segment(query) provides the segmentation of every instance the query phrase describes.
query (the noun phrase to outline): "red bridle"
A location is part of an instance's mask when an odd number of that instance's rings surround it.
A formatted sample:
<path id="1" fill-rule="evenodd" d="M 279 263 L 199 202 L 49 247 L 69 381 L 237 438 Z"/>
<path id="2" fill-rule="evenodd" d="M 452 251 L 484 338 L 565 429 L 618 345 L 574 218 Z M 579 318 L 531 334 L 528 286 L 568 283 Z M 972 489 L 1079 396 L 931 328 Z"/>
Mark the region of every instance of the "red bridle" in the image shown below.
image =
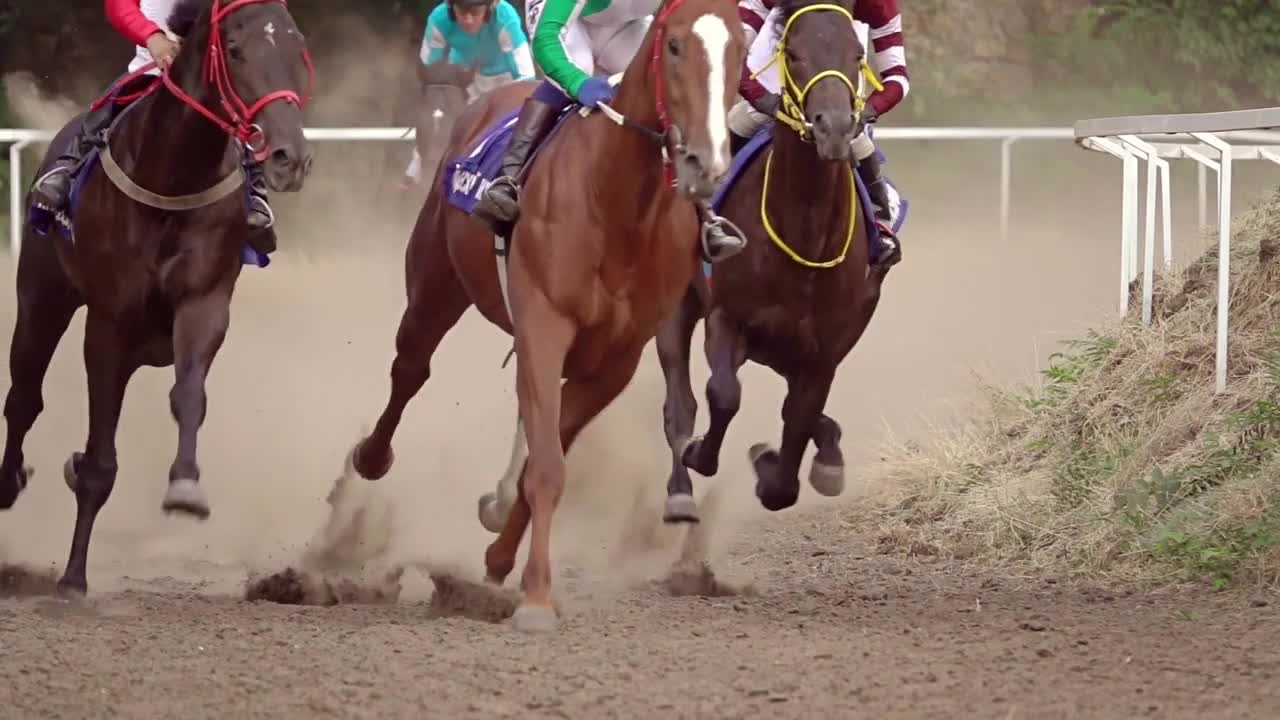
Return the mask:
<path id="1" fill-rule="evenodd" d="M 211 0 L 209 38 L 205 53 L 205 84 L 213 84 L 218 94 L 220 103 L 228 118 L 224 119 L 185 92 L 171 77 L 168 68 L 162 72 L 161 80 L 174 96 L 218 126 L 228 134 L 244 143 L 261 160 L 266 152 L 261 128 L 253 123 L 257 115 L 271 102 L 283 100 L 302 108 L 310 98 L 315 75 L 309 52 L 304 49 L 303 58 L 308 74 L 305 98 L 292 90 L 283 89 L 270 92 L 248 106 L 235 90 L 228 67 L 222 35 L 221 23 L 228 14 L 248 4 L 264 2 L 278 2 L 285 6 L 288 0 L 234 0 L 224 5 L 222 0 Z M 153 61 L 118 81 L 117 85 L 122 85 L 158 65 Z M 153 91 L 158 86 L 154 84 L 145 91 L 119 100 L 125 102 Z"/>
<path id="2" fill-rule="evenodd" d="M 655 20 L 655 32 L 651 57 L 651 71 L 654 75 L 656 86 L 656 109 L 659 121 L 659 133 L 663 147 L 664 179 L 667 185 L 674 187 L 676 180 L 674 163 L 666 146 L 667 141 L 674 128 L 675 142 L 677 146 L 683 142 L 679 131 L 670 120 L 665 100 L 665 89 L 662 59 L 665 48 L 664 39 L 666 21 L 673 11 L 681 5 L 684 0 L 670 0 L 660 10 Z"/>

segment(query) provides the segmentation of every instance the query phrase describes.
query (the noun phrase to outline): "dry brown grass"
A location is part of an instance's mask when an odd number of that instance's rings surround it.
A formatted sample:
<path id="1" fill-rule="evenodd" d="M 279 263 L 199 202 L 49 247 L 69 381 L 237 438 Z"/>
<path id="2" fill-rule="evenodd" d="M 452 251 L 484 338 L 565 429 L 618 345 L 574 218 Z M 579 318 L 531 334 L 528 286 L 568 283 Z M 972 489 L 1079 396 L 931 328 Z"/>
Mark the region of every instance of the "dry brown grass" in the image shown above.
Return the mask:
<path id="1" fill-rule="evenodd" d="M 1129 316 L 1090 332 L 1055 356 L 1038 389 L 987 387 L 990 405 L 980 420 L 961 430 L 938 433 L 932 447 L 898 443 L 888 450 L 877 479 L 901 491 L 883 512 L 884 545 L 908 551 L 927 550 L 982 562 L 1015 562 L 1051 572 L 1146 584 L 1190 577 L 1222 587 L 1280 582 L 1280 332 L 1277 321 L 1280 287 L 1280 196 L 1280 191 L 1238 219 L 1232 252 L 1228 388 L 1222 395 L 1213 396 L 1217 253 L 1215 248 L 1183 270 L 1158 279 L 1153 322 L 1148 328 L 1139 323 L 1140 298 Z"/>

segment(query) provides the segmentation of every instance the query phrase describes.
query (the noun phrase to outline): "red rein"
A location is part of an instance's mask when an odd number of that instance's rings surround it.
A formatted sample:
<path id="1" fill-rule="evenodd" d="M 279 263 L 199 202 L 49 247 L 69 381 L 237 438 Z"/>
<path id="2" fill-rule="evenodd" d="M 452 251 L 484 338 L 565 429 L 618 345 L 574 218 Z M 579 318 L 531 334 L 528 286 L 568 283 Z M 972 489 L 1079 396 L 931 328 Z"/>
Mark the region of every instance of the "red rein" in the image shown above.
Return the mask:
<path id="1" fill-rule="evenodd" d="M 666 105 L 662 58 L 664 50 L 665 22 L 672 12 L 682 4 L 684 0 L 670 0 L 660 9 L 655 21 L 656 25 L 651 57 L 651 71 L 654 75 L 656 86 L 656 108 L 659 120 L 660 132 L 665 140 L 668 132 L 673 125 L 668 114 Z M 670 186 L 674 186 L 676 180 L 673 162 L 664 146 L 664 180 Z"/>
<path id="2" fill-rule="evenodd" d="M 267 94 L 248 106 L 235 90 L 227 64 L 220 23 L 228 14 L 248 4 L 264 2 L 278 2 L 286 5 L 288 0 L 233 0 L 225 5 L 219 0 L 213 0 L 210 15 L 209 41 L 206 50 L 206 85 L 212 84 L 216 88 L 222 108 L 229 118 L 224 119 L 189 95 L 171 79 L 168 69 L 162 71 L 161 82 L 181 101 L 204 116 L 227 133 L 244 143 L 261 160 L 265 154 L 265 139 L 260 128 L 253 123 L 254 118 L 271 102 L 283 100 L 302 108 L 309 101 L 314 78 L 314 69 L 308 52 L 304 49 L 303 58 L 308 74 L 307 98 L 291 90 L 278 90 Z M 151 62 L 118 81 L 115 86 L 122 85 L 156 67 L 156 62 Z M 117 102 L 126 103 L 148 94 L 157 88 L 159 84 L 153 84 L 146 89 L 123 98 L 117 98 Z M 105 96 L 94 104 L 95 109 L 107 100 Z"/>

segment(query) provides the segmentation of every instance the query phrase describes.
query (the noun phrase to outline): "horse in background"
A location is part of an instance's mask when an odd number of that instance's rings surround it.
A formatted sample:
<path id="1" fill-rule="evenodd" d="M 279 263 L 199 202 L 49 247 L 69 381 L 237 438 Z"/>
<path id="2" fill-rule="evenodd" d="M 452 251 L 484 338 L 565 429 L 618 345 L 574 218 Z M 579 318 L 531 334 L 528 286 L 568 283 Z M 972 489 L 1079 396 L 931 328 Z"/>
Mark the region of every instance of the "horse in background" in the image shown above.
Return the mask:
<path id="1" fill-rule="evenodd" d="M 450 159 L 434 181 L 406 249 L 406 306 L 398 329 L 388 402 L 371 433 L 351 448 L 348 469 L 369 480 L 384 477 L 394 463 L 391 442 L 407 404 L 429 378 L 431 358 L 446 334 L 472 304 L 493 324 L 514 335 L 519 410 L 530 450 L 513 503 L 499 511 L 504 527 L 484 555 L 488 579 L 500 585 L 514 568 L 517 548 L 530 525 L 530 548 L 522 580 L 524 598 L 512 621 L 519 630 L 554 630 L 549 543 L 553 514 L 565 485 L 565 455 L 582 429 L 615 399 L 632 379 L 648 342 L 679 301 L 697 269 L 699 217 L 694 203 L 710 197 L 729 162 L 727 118 L 744 56 L 744 38 L 732 0 L 666 0 L 622 77 L 612 106 L 593 113 L 571 105 L 524 169 L 523 215 L 511 231 L 496 238 L 486 223 L 469 215 L 484 188 L 496 177 L 519 107 L 538 84 L 527 81 L 508 84 L 483 95 L 466 107 L 454 126 L 447 151 Z"/>
<path id="2" fill-rule="evenodd" d="M 168 404 L 178 427 L 178 443 L 161 509 L 206 519 L 210 513 L 197 462 L 197 437 L 207 411 L 205 380 L 229 327 L 231 298 L 248 249 L 242 142 L 264 158 L 268 186 L 279 193 L 300 191 L 313 158 L 304 134 L 302 107 L 310 91 L 312 72 L 306 42 L 282 0 L 178 0 L 166 25 L 185 40 L 172 66 L 159 77 L 131 73 L 100 101 L 122 103 L 104 142 L 91 152 L 76 179 L 62 235 L 39 233 L 33 225 L 50 222 L 33 208 L 26 224 L 16 278 L 17 316 L 10 351 L 11 385 L 3 408 L 8 431 L 0 471 L 0 509 L 10 509 L 34 472 L 24 461 L 23 443 L 43 407 L 42 387 L 50 361 L 76 310 L 87 307 L 83 353 L 88 383 L 89 429 L 84 452 L 73 452 L 64 465 L 64 479 L 77 498 L 77 512 L 69 559 L 58 589 L 80 594 L 87 593 L 86 561 L 95 519 L 111 495 L 118 472 L 116 433 L 128 381 L 141 366 L 174 367 L 175 379 Z M 46 152 L 41 173 L 75 136 L 78 115 L 59 131 Z"/>
<path id="3" fill-rule="evenodd" d="M 663 520 L 670 523 L 699 521 L 689 468 L 706 477 L 715 476 L 727 428 L 740 406 L 742 390 L 737 371 L 748 360 L 769 367 L 787 381 L 781 450 L 762 442 L 751 445 L 748 456 L 756 476 L 756 494 L 764 508 L 777 512 L 798 502 L 800 463 L 811 438 L 817 447 L 809 483 L 824 496 L 838 496 L 845 486 L 840 424 L 823 412 L 838 366 L 863 335 L 878 304 L 887 267 L 874 264 L 873 248 L 879 248 L 869 199 L 852 167 L 851 141 L 863 131 L 861 78 L 874 77 L 865 63 L 865 49 L 856 34 L 848 3 L 783 0 L 783 33 L 776 57 L 783 84 L 783 115 L 742 148 L 711 206 L 754 238 L 741 254 L 718 264 L 687 289 L 682 300 L 657 335 L 657 349 L 666 385 L 663 428 L 673 457 Z M 697 407 L 689 371 L 692 333 L 699 319 L 705 319 L 705 353 L 711 372 L 706 388 L 711 425 L 704 436 L 692 438 Z"/>

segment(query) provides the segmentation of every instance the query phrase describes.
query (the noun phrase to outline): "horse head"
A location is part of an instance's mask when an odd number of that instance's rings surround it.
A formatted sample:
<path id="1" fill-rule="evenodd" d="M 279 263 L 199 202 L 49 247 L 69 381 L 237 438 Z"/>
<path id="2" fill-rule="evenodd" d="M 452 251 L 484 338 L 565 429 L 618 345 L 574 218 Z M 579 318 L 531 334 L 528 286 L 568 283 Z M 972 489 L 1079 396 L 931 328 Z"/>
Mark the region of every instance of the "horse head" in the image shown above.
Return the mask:
<path id="1" fill-rule="evenodd" d="M 424 158 L 428 156 L 431 144 L 440 142 L 439 137 L 447 137 L 454 119 L 468 102 L 468 89 L 477 71 L 469 66 L 440 62 L 427 65 L 417 64 L 417 75 L 420 92 L 415 121 L 418 151 Z"/>
<path id="2" fill-rule="evenodd" d="M 729 167 L 730 153 L 727 114 L 735 99 L 745 50 L 745 40 L 734 4 L 725 0 L 666 0 L 659 9 L 650 32 L 649 72 L 654 86 L 658 119 L 669 153 L 673 150 L 676 187 L 682 194 L 697 199 L 707 200 Z"/>
<path id="3" fill-rule="evenodd" d="M 820 157 L 832 161 L 847 161 L 851 154 L 851 142 L 863 129 L 863 81 L 869 72 L 865 64 L 866 51 L 854 29 L 854 17 L 847 6 L 848 0 L 821 2 L 814 0 L 783 0 L 779 21 L 782 25 L 774 61 L 781 81 L 781 121 L 799 133 L 802 138 L 813 141 Z"/>
<path id="4" fill-rule="evenodd" d="M 300 190 L 312 164 L 312 153 L 304 135 L 302 107 L 309 98 L 314 74 L 305 40 L 289 12 L 285 0 L 178 0 L 167 22 L 170 31 L 183 38 L 183 49 L 163 80 L 178 98 L 235 138 L 245 143 L 264 164 L 266 181 L 272 190 L 284 192 Z"/>

